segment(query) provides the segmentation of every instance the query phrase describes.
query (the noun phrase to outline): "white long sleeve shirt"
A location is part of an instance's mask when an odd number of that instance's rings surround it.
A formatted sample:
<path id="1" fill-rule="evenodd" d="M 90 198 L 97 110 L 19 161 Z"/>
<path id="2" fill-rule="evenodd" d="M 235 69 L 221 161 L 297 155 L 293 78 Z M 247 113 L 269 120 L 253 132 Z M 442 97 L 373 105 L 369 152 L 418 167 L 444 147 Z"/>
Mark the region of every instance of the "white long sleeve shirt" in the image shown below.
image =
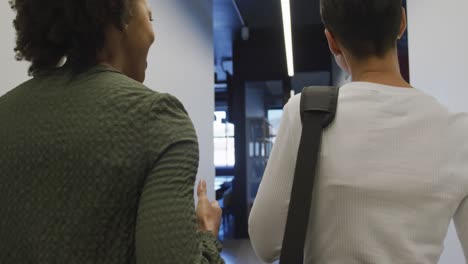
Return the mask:
<path id="1" fill-rule="evenodd" d="M 434 99 L 419 90 L 393 87 L 370 83 L 357 82 L 344 85 L 340 90 L 337 113 L 334 123 L 324 131 L 305 247 L 305 264 L 396 264 L 436 264 L 440 257 L 449 224 L 453 218 L 465 253 L 468 258 L 468 114 L 452 114 Z M 296 95 L 285 107 L 280 129 L 249 218 L 249 231 L 255 253 L 265 261 L 271 262 L 279 258 L 282 244 L 302 127 L 300 116 L 300 95 Z"/>

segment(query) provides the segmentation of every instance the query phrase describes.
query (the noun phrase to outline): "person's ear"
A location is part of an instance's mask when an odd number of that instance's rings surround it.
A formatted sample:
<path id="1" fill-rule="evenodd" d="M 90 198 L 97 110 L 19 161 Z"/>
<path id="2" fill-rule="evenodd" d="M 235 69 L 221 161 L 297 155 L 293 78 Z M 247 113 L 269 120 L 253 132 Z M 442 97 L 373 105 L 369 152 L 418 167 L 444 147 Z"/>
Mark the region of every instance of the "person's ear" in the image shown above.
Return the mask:
<path id="1" fill-rule="evenodd" d="M 330 51 L 334 56 L 338 56 L 342 54 L 343 53 L 341 48 L 332 32 L 327 29 L 325 29 L 325 35 L 327 39 Z"/>
<path id="2" fill-rule="evenodd" d="M 327 29 L 326 28 L 325 33 L 328 42 L 329 48 L 335 59 L 340 68 L 349 74 L 351 73 L 350 66 L 346 58 L 344 50 L 341 45 L 337 40 L 333 33 Z"/>
<path id="3" fill-rule="evenodd" d="M 404 34 L 407 28 L 407 24 L 406 11 L 404 7 L 402 7 L 402 15 L 401 19 L 399 35 L 398 34 L 398 39 L 402 39 L 401 38 Z"/>

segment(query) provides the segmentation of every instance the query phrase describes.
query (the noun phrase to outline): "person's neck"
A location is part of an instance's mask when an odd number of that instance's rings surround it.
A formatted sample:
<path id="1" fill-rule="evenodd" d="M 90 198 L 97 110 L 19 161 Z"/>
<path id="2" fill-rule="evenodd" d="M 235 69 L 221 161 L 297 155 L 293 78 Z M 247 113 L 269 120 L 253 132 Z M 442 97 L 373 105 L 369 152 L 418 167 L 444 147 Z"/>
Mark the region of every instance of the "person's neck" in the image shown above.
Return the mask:
<path id="1" fill-rule="evenodd" d="M 99 60 L 98 63 L 100 65 L 102 65 L 113 69 L 118 71 L 122 73 L 124 72 L 123 67 L 123 65 L 117 61 L 103 60 Z"/>
<path id="2" fill-rule="evenodd" d="M 116 47 L 108 47 L 108 48 L 101 50 L 97 55 L 97 64 L 109 67 L 114 69 L 122 73 L 124 73 L 125 69 L 125 61 L 123 57 L 121 56 Z"/>
<path id="3" fill-rule="evenodd" d="M 408 88 L 412 88 L 412 86 L 403 78 L 401 74 L 397 55 L 396 51 L 389 53 L 383 57 L 373 57 L 365 60 L 355 61 L 352 60 L 348 61 L 350 67 L 352 79 L 353 82 L 368 82 L 380 84 L 397 87 Z"/>

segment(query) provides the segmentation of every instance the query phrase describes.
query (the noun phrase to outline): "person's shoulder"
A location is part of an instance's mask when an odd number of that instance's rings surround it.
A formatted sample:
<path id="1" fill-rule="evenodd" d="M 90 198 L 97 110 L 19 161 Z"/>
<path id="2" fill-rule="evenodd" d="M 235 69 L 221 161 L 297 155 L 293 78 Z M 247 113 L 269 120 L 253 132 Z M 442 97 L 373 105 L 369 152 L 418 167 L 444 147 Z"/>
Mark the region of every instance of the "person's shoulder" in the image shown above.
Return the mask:
<path id="1" fill-rule="evenodd" d="M 119 72 L 111 70 L 103 70 L 99 71 L 90 73 L 88 77 L 83 78 L 83 82 L 90 82 L 92 86 L 98 87 L 105 90 L 112 90 L 113 93 L 127 93 L 137 95 L 158 96 L 159 93 L 151 89 L 145 85 Z"/>
<path id="2" fill-rule="evenodd" d="M 449 125 L 452 129 L 454 137 L 462 139 L 468 143 L 468 138 L 466 138 L 466 134 L 468 134 L 468 113 L 464 112 L 460 112 L 456 113 L 451 113 L 449 121 Z"/>
<path id="3" fill-rule="evenodd" d="M 299 94 L 296 94 L 292 97 L 289 100 L 286 104 L 284 108 L 286 109 L 284 110 L 292 111 L 296 109 L 299 109 L 298 111 L 300 111 L 300 104 L 302 95 L 302 93 L 297 93 Z"/>
<path id="4" fill-rule="evenodd" d="M 286 104 L 284 108 L 284 112 L 294 117 L 299 115 L 300 116 L 301 109 L 301 105 L 302 97 L 304 93 L 301 92 L 301 93 L 296 94 L 290 98 L 290 99 Z"/>
<path id="5" fill-rule="evenodd" d="M 106 109 L 120 109 L 119 112 L 124 111 L 131 116 L 138 115 L 142 115 L 149 120 L 156 120 L 171 119 L 173 122 L 175 119 L 182 120 L 188 119 L 188 115 L 183 105 L 175 96 L 152 89 L 144 84 L 132 79 L 117 71 L 106 68 L 97 68 L 87 76 L 80 78 L 80 82 L 79 86 L 90 90 L 90 94 L 97 95 L 102 105 L 107 106 Z"/>
<path id="6" fill-rule="evenodd" d="M 161 117 L 168 116 L 172 118 L 187 119 L 188 114 L 184 106 L 180 100 L 173 95 L 156 91 L 147 86 L 128 77 L 120 74 L 115 74 L 110 79 L 110 83 L 105 85 L 111 89 L 112 89 L 112 96 L 116 100 L 124 100 L 141 106 L 147 108 L 150 117 L 156 115 Z"/>
<path id="7" fill-rule="evenodd" d="M 284 113 L 283 114 L 285 117 L 292 121 L 299 121 L 300 123 L 300 109 L 302 93 L 298 93 L 289 99 L 289 100 L 285 105 L 283 109 Z"/>
<path id="8" fill-rule="evenodd" d="M 91 74 L 81 80 L 80 86 L 86 86 L 93 90 L 93 93 L 97 93 L 102 95 L 103 100 L 109 100 L 117 104 L 129 104 L 134 106 L 143 107 L 150 111 L 154 110 L 155 107 L 160 110 L 167 109 L 180 109 L 185 110 L 181 102 L 175 97 L 169 94 L 160 92 L 154 87 L 149 87 L 144 84 L 133 79 L 117 71 L 105 69 Z"/>
<path id="9" fill-rule="evenodd" d="M 458 113 L 453 113 L 453 119 L 454 121 L 459 123 L 466 128 L 468 128 L 468 113 L 466 112 L 456 112 Z"/>
<path id="10" fill-rule="evenodd" d="M 0 101 L 8 100 L 8 98 L 13 97 L 14 97 L 19 94 L 20 94 L 25 90 L 33 86 L 35 82 L 35 78 L 31 78 L 23 82 L 11 89 L 7 90 L 8 91 L 4 94 L 0 94 Z"/>
<path id="11" fill-rule="evenodd" d="M 108 72 L 97 78 L 103 78 L 100 82 L 105 88 L 105 100 L 111 100 L 106 105 L 113 104 L 113 109 L 118 108 L 119 113 L 123 112 L 133 120 L 132 123 L 144 124 L 145 129 L 148 134 L 149 140 L 148 144 L 152 146 L 158 146 L 171 143 L 185 140 L 186 141 L 196 142 L 196 136 L 192 122 L 184 106 L 180 100 L 173 95 L 156 91 L 143 84 L 117 72 Z"/>
<path id="12" fill-rule="evenodd" d="M 149 134 L 153 136 L 150 140 L 150 145 L 155 146 L 160 146 L 160 149 L 164 149 L 163 145 L 166 146 L 180 142 L 191 142 L 197 144 L 197 137 L 193 123 L 188 114 L 181 101 L 171 94 L 163 93 L 158 93 L 152 102 L 147 115 Z"/>

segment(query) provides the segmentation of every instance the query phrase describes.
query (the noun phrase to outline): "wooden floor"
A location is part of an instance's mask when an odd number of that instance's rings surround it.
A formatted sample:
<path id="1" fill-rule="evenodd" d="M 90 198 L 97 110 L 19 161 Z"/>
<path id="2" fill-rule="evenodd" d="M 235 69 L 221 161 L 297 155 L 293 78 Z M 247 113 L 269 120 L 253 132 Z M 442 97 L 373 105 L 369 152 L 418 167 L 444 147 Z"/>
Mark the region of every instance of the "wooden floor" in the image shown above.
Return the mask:
<path id="1" fill-rule="evenodd" d="M 222 242 L 223 248 L 222 256 L 226 263 L 227 264 L 262 264 L 266 263 L 257 258 L 253 250 L 249 241 L 247 240 L 229 240 Z M 279 262 L 274 262 L 277 263 Z"/>

